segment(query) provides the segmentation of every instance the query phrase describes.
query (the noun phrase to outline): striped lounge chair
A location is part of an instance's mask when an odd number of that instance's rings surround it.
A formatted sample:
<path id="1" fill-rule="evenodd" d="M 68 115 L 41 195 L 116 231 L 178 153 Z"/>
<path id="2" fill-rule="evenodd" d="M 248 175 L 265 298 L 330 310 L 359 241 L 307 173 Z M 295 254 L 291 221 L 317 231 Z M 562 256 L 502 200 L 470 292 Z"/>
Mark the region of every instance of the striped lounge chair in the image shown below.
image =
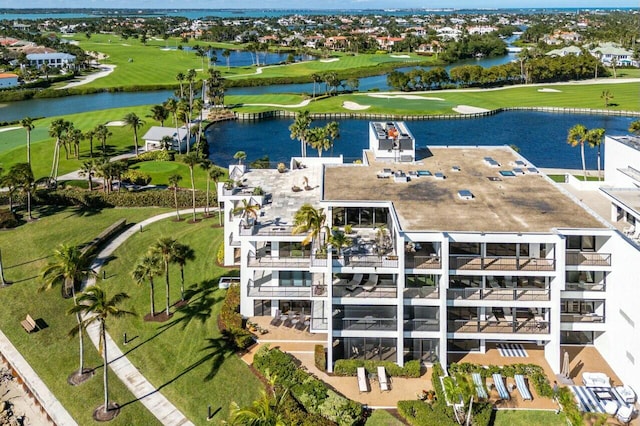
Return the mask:
<path id="1" fill-rule="evenodd" d="M 532 397 L 525 381 L 525 379 L 523 375 L 516 374 L 515 376 L 514 376 L 517 388 L 521 395 L 524 401 L 525 400 L 532 400 Z"/>
<path id="2" fill-rule="evenodd" d="M 496 373 L 492 375 L 496 389 L 498 392 L 501 399 L 506 400 L 510 400 L 510 395 L 505 385 L 504 381 L 500 373 Z"/>
<path id="3" fill-rule="evenodd" d="M 472 373 L 472 377 L 476 392 L 479 399 L 487 399 L 488 397 L 485 386 L 481 377 L 480 373 Z"/>

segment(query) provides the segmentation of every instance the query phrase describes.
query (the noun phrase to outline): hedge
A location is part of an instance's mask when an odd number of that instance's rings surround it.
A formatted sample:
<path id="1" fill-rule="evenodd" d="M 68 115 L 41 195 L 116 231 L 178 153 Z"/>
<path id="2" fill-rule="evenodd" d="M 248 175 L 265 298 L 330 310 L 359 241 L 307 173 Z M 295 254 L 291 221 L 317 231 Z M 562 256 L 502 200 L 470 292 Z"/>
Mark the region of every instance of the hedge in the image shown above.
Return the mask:
<path id="1" fill-rule="evenodd" d="M 239 312 L 240 300 L 240 286 L 232 284 L 227 291 L 220 312 L 219 317 L 222 329 L 225 330 L 242 329 L 242 317 Z"/>
<path id="2" fill-rule="evenodd" d="M 8 209 L 2 209 L 0 212 L 0 229 L 6 229 L 13 228 L 17 227 L 20 223 L 15 213 L 14 213 Z"/>
<path id="3" fill-rule="evenodd" d="M 420 377 L 421 368 L 420 361 L 416 360 L 412 360 L 405 363 L 404 367 L 400 367 L 395 363 L 391 361 L 360 360 L 358 359 L 340 359 L 335 362 L 334 370 L 334 374 L 340 376 L 357 376 L 357 367 L 365 367 L 368 373 L 377 374 L 377 366 L 383 366 L 389 376 L 396 377 L 405 377 L 416 378 Z"/>
<path id="4" fill-rule="evenodd" d="M 316 344 L 314 348 L 314 358 L 315 366 L 321 371 L 326 371 L 326 354 L 324 346 L 320 344 Z"/>
<path id="5" fill-rule="evenodd" d="M 329 389 L 326 384 L 316 378 L 300 367 L 291 355 L 287 354 L 276 348 L 272 349 L 266 344 L 255 353 L 253 366 L 264 375 L 273 378 L 278 385 L 290 390 L 291 394 L 304 408 L 309 414 L 318 414 L 331 421 L 343 426 L 363 424 L 364 419 L 364 410 L 361 404 L 346 398 Z"/>
<path id="6" fill-rule="evenodd" d="M 579 409 L 578 405 L 575 399 L 573 394 L 568 387 L 563 387 L 558 390 L 558 402 L 561 406 L 566 416 L 568 422 L 573 426 L 579 426 L 583 425 L 583 416 Z"/>
<path id="7" fill-rule="evenodd" d="M 397 406 L 398 408 L 398 412 L 410 425 L 415 426 L 435 425 L 440 426 L 456 426 L 459 424 L 451 419 L 440 407 L 441 403 L 436 402 L 432 404 L 417 400 L 413 400 L 411 401 L 399 401 Z"/>

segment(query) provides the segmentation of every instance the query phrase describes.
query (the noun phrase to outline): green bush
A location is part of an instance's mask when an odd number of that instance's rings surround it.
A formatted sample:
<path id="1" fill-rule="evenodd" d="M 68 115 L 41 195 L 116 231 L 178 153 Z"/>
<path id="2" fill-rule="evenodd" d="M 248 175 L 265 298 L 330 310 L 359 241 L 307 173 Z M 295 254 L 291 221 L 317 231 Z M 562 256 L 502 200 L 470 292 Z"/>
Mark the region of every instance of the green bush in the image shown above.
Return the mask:
<path id="1" fill-rule="evenodd" d="M 161 150 L 156 150 L 152 151 L 147 151 L 138 155 L 137 159 L 136 157 L 130 159 L 130 164 L 132 163 L 144 161 L 174 161 L 175 157 L 175 153 L 173 151 Z"/>
<path id="2" fill-rule="evenodd" d="M 221 244 L 217 252 L 217 261 L 219 265 L 224 265 L 224 244 Z"/>
<path id="3" fill-rule="evenodd" d="M 398 413 L 404 418 L 406 422 L 413 426 L 435 425 L 440 426 L 457 425 L 457 422 L 451 419 L 441 407 L 440 403 L 429 404 L 422 401 L 414 400 L 410 401 L 398 401 Z"/>
<path id="4" fill-rule="evenodd" d="M 238 285 L 231 285 L 227 291 L 220 311 L 219 318 L 222 330 L 231 331 L 235 329 L 242 329 L 242 317 L 239 312 L 240 302 L 240 289 Z"/>
<path id="5" fill-rule="evenodd" d="M 34 203 L 42 205 L 79 206 L 95 208 L 114 207 L 162 207 L 175 208 L 175 201 L 173 191 L 163 190 L 149 190 L 137 192 L 119 191 L 112 192 L 108 194 L 100 191 L 80 191 L 73 189 L 59 189 L 54 191 L 44 190 L 38 190 L 34 197 Z M 188 208 L 192 207 L 191 191 L 178 191 L 177 195 L 179 208 Z M 206 195 L 204 191 L 196 191 L 196 207 L 203 207 L 206 203 Z"/>
<path id="6" fill-rule="evenodd" d="M 420 370 L 421 372 L 420 362 L 416 360 L 408 361 L 403 368 L 391 361 L 360 360 L 352 359 L 340 359 L 335 362 L 334 371 L 334 375 L 345 376 L 357 376 L 357 367 L 364 367 L 370 373 L 377 374 L 377 366 L 383 366 L 389 376 L 396 377 L 410 377 L 415 378 L 420 377 Z"/>
<path id="7" fill-rule="evenodd" d="M 14 213 L 8 209 L 2 209 L 0 212 L 0 229 L 8 229 L 17 227 L 20 223 L 15 213 Z"/>
<path id="8" fill-rule="evenodd" d="M 572 393 L 568 387 L 563 387 L 558 389 L 558 394 L 557 396 L 559 404 L 561 405 L 564 412 L 569 423 L 573 426 L 579 426 L 583 425 L 583 418 L 578 406 Z"/>
<path id="9" fill-rule="evenodd" d="M 321 371 L 326 371 L 326 354 L 324 346 L 320 344 L 316 344 L 314 350 L 314 359 L 316 367 Z"/>
<path id="10" fill-rule="evenodd" d="M 474 426 L 489 426 L 492 424 L 493 404 L 486 402 L 477 402 L 473 404 L 472 412 L 473 422 Z"/>
<path id="11" fill-rule="evenodd" d="M 150 174 L 133 169 L 130 169 L 125 172 L 122 177 L 123 182 L 143 186 L 147 185 L 151 182 L 152 178 Z"/>

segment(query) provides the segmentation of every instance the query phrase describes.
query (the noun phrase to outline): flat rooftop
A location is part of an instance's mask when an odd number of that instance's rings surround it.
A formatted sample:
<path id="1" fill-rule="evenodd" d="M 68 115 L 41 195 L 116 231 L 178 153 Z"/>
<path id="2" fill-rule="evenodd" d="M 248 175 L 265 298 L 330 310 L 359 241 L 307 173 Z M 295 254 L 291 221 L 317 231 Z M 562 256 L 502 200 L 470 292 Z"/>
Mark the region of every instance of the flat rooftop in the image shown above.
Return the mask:
<path id="1" fill-rule="evenodd" d="M 369 165 L 327 165 L 325 169 L 323 201 L 391 201 L 396 209 L 402 229 L 406 231 L 539 232 L 549 232 L 554 228 L 606 228 L 603 224 L 550 182 L 542 174 L 528 169 L 535 167 L 506 147 L 429 147 L 412 163 L 395 163 L 376 160 L 370 152 L 366 152 Z M 410 177 L 408 182 L 396 182 L 393 176 L 386 178 L 376 177 L 383 169 L 401 170 Z M 501 176 L 500 171 L 511 171 L 515 168 L 524 171 L 513 176 Z M 462 190 L 469 190 L 474 198 L 467 200 L 458 193 Z M 423 176 L 417 177 L 408 173 L 422 171 Z M 435 173 L 442 173 L 446 178 L 437 180 Z M 495 160 L 492 167 L 485 157 Z M 432 176 L 424 176 L 428 170 Z M 452 171 L 455 166 L 460 171 Z"/>
<path id="2" fill-rule="evenodd" d="M 640 151 L 640 136 L 630 135 L 623 135 L 621 136 L 610 136 L 608 137 L 612 139 L 630 147 L 639 151 Z"/>

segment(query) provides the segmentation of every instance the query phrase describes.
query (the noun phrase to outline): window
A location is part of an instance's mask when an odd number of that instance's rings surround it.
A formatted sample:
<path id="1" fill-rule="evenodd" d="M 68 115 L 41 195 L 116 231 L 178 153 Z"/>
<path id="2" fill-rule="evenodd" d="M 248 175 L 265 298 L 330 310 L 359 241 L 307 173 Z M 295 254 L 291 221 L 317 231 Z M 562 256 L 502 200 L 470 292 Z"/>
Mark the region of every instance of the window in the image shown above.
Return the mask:
<path id="1" fill-rule="evenodd" d="M 288 287 L 292 286 L 299 287 L 301 286 L 310 287 L 312 282 L 312 276 L 310 272 L 306 271 L 280 271 L 279 276 L 279 285 L 284 287 Z"/>
<path id="2" fill-rule="evenodd" d="M 567 249 L 573 250 L 588 251 L 595 251 L 595 236 L 574 236 L 572 235 L 567 237 Z"/>
<path id="3" fill-rule="evenodd" d="M 480 255 L 480 243 L 469 243 L 455 242 L 450 244 L 450 254 L 455 255 Z"/>
<path id="4" fill-rule="evenodd" d="M 516 256 L 516 244 L 494 243 L 486 243 L 486 256 Z"/>
<path id="5" fill-rule="evenodd" d="M 333 226 L 344 226 L 345 222 L 345 209 L 342 207 L 335 207 L 332 209 L 333 217 L 332 222 Z"/>
<path id="6" fill-rule="evenodd" d="M 560 340 L 562 344 L 582 344 L 580 345 L 589 344 L 593 344 L 594 340 L 594 332 L 588 331 L 561 331 Z"/>
<path id="7" fill-rule="evenodd" d="M 450 352 L 465 352 L 480 351 L 480 339 L 449 339 L 447 342 L 447 350 Z"/>

